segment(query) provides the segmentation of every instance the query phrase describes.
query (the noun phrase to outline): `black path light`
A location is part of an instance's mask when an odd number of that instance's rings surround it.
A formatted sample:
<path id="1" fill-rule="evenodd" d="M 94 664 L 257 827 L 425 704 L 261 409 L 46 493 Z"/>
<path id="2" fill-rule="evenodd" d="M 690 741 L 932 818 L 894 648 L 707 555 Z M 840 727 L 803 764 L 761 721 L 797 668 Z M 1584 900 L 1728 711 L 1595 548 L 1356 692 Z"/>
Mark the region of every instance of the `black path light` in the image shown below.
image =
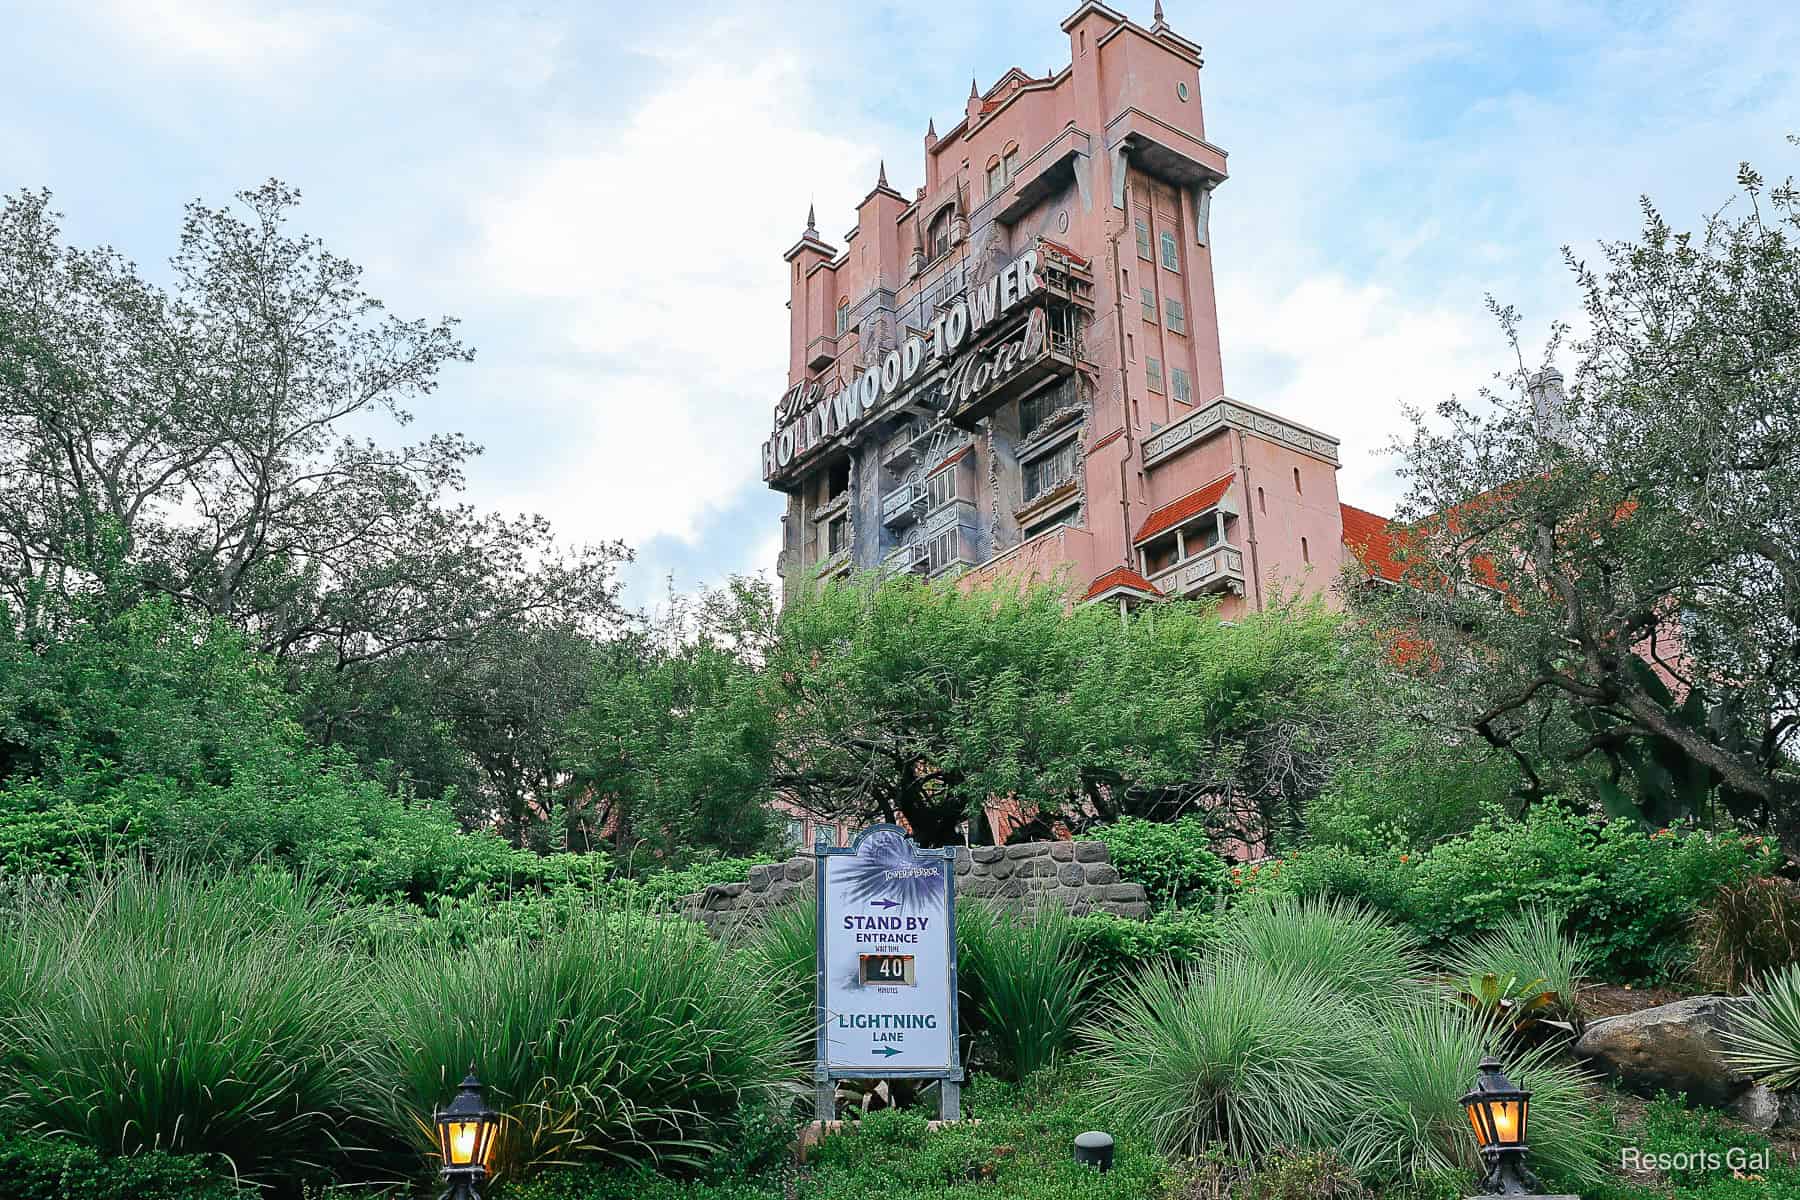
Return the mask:
<path id="1" fill-rule="evenodd" d="M 486 1179 L 488 1162 L 501 1117 L 485 1105 L 480 1081 L 471 1062 L 468 1074 L 460 1085 L 457 1094 L 448 1106 L 436 1112 L 435 1118 L 444 1176 L 449 1185 L 440 1200 L 480 1200 L 479 1185 Z"/>
<path id="2" fill-rule="evenodd" d="M 1508 1079 L 1497 1059 L 1488 1056 L 1481 1061 L 1473 1089 L 1461 1098 L 1469 1119 L 1485 1169 L 1480 1185 L 1481 1193 L 1496 1195 L 1533 1195 L 1541 1185 L 1523 1162 L 1528 1151 L 1527 1132 L 1530 1092 L 1520 1089 Z"/>
<path id="3" fill-rule="evenodd" d="M 1077 1135 L 1073 1143 L 1073 1159 L 1076 1163 L 1096 1167 L 1102 1174 L 1111 1168 L 1114 1156 L 1114 1140 L 1110 1134 L 1098 1131 L 1089 1131 Z"/>

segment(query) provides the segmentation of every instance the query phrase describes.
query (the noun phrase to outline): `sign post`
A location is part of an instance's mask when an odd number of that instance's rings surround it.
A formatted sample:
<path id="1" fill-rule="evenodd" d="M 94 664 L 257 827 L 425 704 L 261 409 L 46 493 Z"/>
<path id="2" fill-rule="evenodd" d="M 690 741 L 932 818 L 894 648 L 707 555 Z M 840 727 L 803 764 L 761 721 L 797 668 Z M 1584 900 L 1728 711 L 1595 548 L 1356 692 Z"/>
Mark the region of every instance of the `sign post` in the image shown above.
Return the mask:
<path id="1" fill-rule="evenodd" d="M 882 824 L 863 831 L 847 849 L 815 844 L 817 894 L 815 1115 L 821 1122 L 835 1118 L 835 1081 L 842 1079 L 934 1079 L 940 1081 L 941 1119 L 960 1120 L 960 1064 L 953 848 L 919 849 L 900 827 Z"/>

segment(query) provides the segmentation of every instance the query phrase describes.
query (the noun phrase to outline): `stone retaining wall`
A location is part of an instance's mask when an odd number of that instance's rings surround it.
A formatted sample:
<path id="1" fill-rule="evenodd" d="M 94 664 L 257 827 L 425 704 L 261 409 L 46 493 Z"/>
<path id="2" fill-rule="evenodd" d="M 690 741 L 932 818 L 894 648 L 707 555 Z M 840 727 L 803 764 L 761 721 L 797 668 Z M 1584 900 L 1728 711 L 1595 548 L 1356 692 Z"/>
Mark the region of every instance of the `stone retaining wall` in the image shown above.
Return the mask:
<path id="1" fill-rule="evenodd" d="M 1032 913 L 1045 904 L 1058 906 L 1074 916 L 1101 911 L 1139 920 L 1148 916 L 1147 899 L 1142 885 L 1121 882 L 1104 843 L 1093 841 L 1048 841 L 997 847 L 958 848 L 954 862 L 958 897 L 1011 902 Z M 752 868 L 745 882 L 716 884 L 684 898 L 682 911 L 716 934 L 744 919 L 759 919 L 785 903 L 811 894 L 814 862 L 811 854 L 801 854 L 782 862 Z"/>

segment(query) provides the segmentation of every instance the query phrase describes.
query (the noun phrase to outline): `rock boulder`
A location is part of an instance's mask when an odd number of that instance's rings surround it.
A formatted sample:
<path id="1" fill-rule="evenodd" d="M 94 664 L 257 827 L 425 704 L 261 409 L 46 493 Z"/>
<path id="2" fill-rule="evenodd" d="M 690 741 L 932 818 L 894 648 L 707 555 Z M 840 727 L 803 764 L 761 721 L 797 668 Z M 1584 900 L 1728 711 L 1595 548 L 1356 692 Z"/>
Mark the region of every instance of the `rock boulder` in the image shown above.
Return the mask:
<path id="1" fill-rule="evenodd" d="M 1649 1097 L 1660 1091 L 1681 1092 L 1702 1103 L 1719 1107 L 1729 1105 L 1748 1089 L 1752 1081 L 1726 1064 L 1720 1035 L 1731 1019 L 1733 1007 L 1742 1002 L 1725 996 L 1702 996 L 1588 1023 L 1573 1051 L 1630 1091 Z"/>

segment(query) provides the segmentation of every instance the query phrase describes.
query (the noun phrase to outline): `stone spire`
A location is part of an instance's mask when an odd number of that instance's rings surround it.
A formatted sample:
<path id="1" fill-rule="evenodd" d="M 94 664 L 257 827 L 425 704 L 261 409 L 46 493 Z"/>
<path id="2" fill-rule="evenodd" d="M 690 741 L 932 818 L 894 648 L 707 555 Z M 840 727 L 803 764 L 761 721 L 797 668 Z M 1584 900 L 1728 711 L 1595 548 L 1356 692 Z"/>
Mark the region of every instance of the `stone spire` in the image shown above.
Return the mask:
<path id="1" fill-rule="evenodd" d="M 971 82 L 971 88 L 969 96 L 970 99 L 979 99 L 979 92 L 976 78 L 972 75 Z"/>
<path id="2" fill-rule="evenodd" d="M 935 122 L 933 117 L 928 120 L 927 138 L 932 139 L 936 139 Z"/>
<path id="3" fill-rule="evenodd" d="M 1167 25 L 1166 24 L 1161 0 L 1156 0 L 1153 13 L 1153 29 Z"/>
<path id="4" fill-rule="evenodd" d="M 889 185 L 885 170 L 885 159 L 881 158 L 878 176 L 877 187 L 881 189 L 888 189 Z"/>
<path id="5" fill-rule="evenodd" d="M 806 228 L 807 233 L 817 235 L 816 225 L 815 208 L 814 204 L 809 203 L 809 207 Z"/>

